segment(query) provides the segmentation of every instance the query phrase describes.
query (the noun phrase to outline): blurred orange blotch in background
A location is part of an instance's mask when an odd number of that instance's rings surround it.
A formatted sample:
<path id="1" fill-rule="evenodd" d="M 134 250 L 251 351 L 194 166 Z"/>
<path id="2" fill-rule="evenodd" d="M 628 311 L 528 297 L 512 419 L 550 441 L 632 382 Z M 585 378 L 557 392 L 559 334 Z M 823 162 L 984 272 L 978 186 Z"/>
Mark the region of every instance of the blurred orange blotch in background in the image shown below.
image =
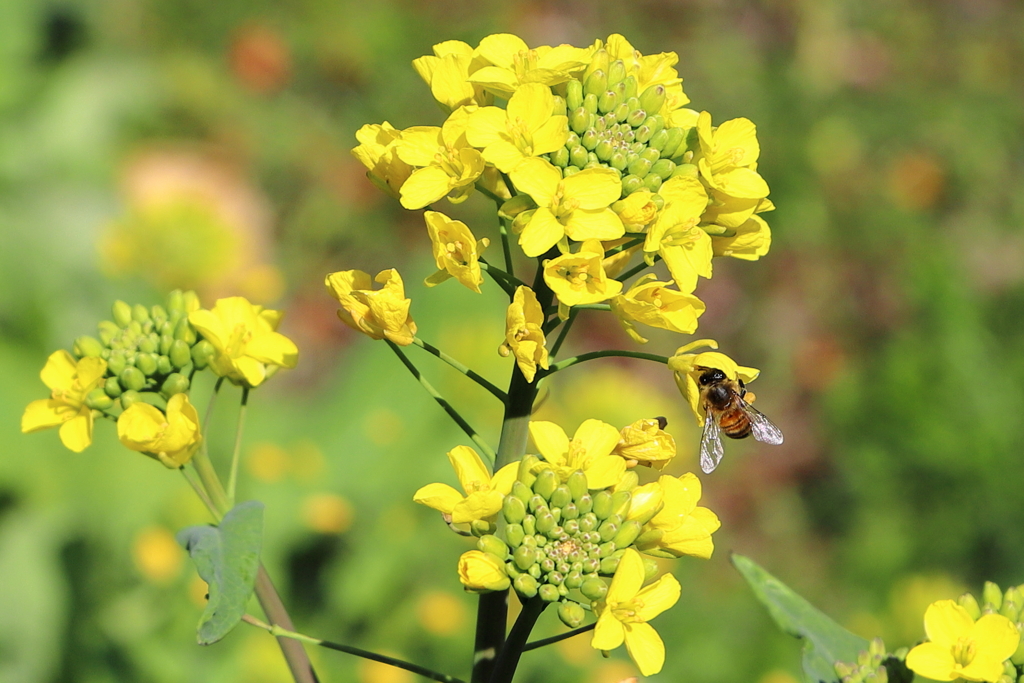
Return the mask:
<path id="1" fill-rule="evenodd" d="M 168 584 L 180 575 L 184 558 L 184 552 L 175 539 L 174 535 L 166 527 L 150 526 L 139 531 L 133 540 L 132 553 L 135 564 L 141 574 L 154 583 L 161 584 Z"/>
<path id="2" fill-rule="evenodd" d="M 418 601 L 416 609 L 417 618 L 425 629 L 432 634 L 442 636 L 452 635 L 459 632 L 465 625 L 467 621 L 467 611 L 463 603 L 457 596 L 445 591 L 436 590 L 425 593 Z"/>
<path id="3" fill-rule="evenodd" d="M 128 159 L 123 174 L 124 215 L 106 226 L 99 243 L 100 261 L 105 272 L 112 276 L 137 276 L 161 291 L 175 288 L 196 289 L 204 300 L 239 294 L 256 303 L 267 304 L 279 299 L 285 289 L 284 277 L 272 261 L 271 211 L 265 196 L 250 184 L 238 167 L 196 149 L 160 148 L 143 151 Z"/>
<path id="4" fill-rule="evenodd" d="M 341 534 L 348 530 L 351 526 L 353 518 L 353 509 L 351 503 L 341 496 L 329 493 L 320 493 L 307 496 L 302 503 L 302 517 L 306 525 L 312 530 L 325 534 Z"/>
<path id="5" fill-rule="evenodd" d="M 232 72 L 246 88 L 256 93 L 265 94 L 276 92 L 286 86 L 290 79 L 292 71 L 292 60 L 288 46 L 278 32 L 266 25 L 254 23 L 242 26 L 236 32 L 229 48 L 229 61 Z"/>
<path id="6" fill-rule="evenodd" d="M 894 202 L 902 209 L 921 211 L 933 208 L 942 198 L 946 185 L 946 173 L 942 161 L 933 154 L 926 151 L 902 153 L 893 161 L 889 170 L 889 187 Z"/>

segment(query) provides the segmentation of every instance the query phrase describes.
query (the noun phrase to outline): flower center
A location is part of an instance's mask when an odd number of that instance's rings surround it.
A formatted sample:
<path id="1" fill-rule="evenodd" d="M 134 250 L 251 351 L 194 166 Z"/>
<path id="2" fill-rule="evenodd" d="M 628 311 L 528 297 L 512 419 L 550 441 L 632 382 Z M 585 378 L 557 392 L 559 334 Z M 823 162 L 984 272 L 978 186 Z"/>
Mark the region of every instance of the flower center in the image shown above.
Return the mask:
<path id="1" fill-rule="evenodd" d="M 537 68 L 538 62 L 538 55 L 534 49 L 520 51 L 513 56 L 513 69 L 519 81 L 522 82 L 527 73 Z"/>
<path id="2" fill-rule="evenodd" d="M 953 646 L 952 653 L 954 659 L 958 665 L 965 667 L 971 664 L 976 654 L 976 644 L 974 640 L 967 637 L 961 636 Z"/>
<path id="3" fill-rule="evenodd" d="M 252 336 L 252 332 L 243 323 L 237 323 L 228 338 L 225 348 L 225 354 L 231 358 L 237 358 L 243 355 L 243 349 Z"/>
<path id="4" fill-rule="evenodd" d="M 617 603 L 610 609 L 617 620 L 623 623 L 641 623 L 643 620 L 639 617 L 639 613 L 643 606 L 643 601 L 634 598 L 633 600 Z"/>
<path id="5" fill-rule="evenodd" d="M 533 156 L 532 143 L 532 135 L 527 122 L 517 116 L 514 120 L 510 118 L 507 124 L 507 130 L 513 144 L 526 156 Z"/>

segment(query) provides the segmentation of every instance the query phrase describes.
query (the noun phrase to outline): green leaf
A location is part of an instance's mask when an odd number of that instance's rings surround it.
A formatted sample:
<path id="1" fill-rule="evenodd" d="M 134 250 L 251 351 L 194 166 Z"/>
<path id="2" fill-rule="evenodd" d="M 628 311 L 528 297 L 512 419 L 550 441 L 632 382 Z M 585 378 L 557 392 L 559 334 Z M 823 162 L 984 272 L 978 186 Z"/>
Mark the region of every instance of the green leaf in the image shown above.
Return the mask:
<path id="1" fill-rule="evenodd" d="M 237 505 L 225 515 L 219 526 L 194 526 L 183 529 L 177 535 L 178 542 L 188 550 L 201 578 L 208 583 L 209 597 L 207 606 L 198 624 L 198 641 L 200 645 L 208 645 L 218 641 L 234 628 L 245 613 L 248 600 L 252 594 L 260 560 L 264 505 L 257 501 L 247 501 Z"/>
<path id="2" fill-rule="evenodd" d="M 810 683 L 833 683 L 839 680 L 834 668 L 835 661 L 856 662 L 859 652 L 868 650 L 869 641 L 851 633 L 816 608 L 750 559 L 733 553 L 732 558 L 733 563 L 750 585 L 756 596 L 767 608 L 772 618 L 782 630 L 793 636 L 804 640 L 803 657 L 803 669 Z"/>

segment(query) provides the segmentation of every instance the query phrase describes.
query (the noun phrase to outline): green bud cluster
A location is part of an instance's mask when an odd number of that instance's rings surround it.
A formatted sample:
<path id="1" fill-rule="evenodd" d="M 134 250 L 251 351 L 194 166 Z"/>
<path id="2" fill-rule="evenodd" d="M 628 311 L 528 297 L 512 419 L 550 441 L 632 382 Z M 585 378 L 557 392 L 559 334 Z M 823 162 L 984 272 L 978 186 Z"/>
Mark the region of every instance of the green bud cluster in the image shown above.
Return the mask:
<path id="1" fill-rule="evenodd" d="M 103 386 L 92 391 L 85 400 L 91 409 L 115 415 L 137 401 L 144 401 L 162 409 L 166 409 L 166 402 L 171 396 L 189 391 L 191 373 L 207 366 L 215 350 L 208 341 L 202 340 L 188 320 L 188 313 L 201 307 L 194 291 L 175 290 L 169 295 L 165 306 L 157 305 L 148 308 L 140 304 L 130 305 L 122 301 L 115 302 L 112 308 L 112 319 L 98 323 L 98 337 L 85 335 L 75 340 L 72 351 L 75 357 L 101 357 L 107 362 L 106 380 Z"/>
<path id="2" fill-rule="evenodd" d="M 995 582 L 985 582 L 982 592 L 982 602 L 980 606 L 973 594 L 965 593 L 956 600 L 975 620 L 986 614 L 1000 614 L 1014 623 L 1022 638 L 1017 650 L 1008 660 L 1014 670 L 1005 672 L 1003 677 L 1008 677 L 1009 683 L 1016 683 L 1019 679 L 1024 680 L 1024 584 L 1010 587 L 1004 592 Z"/>
<path id="3" fill-rule="evenodd" d="M 905 679 L 909 680 L 912 675 L 902 663 L 906 655 L 906 649 L 900 653 L 888 654 L 881 638 L 875 638 L 870 642 L 868 650 L 859 652 L 856 663 L 835 662 L 834 668 L 841 683 L 887 683 L 891 680 L 895 683 L 901 682 Z"/>
<path id="4" fill-rule="evenodd" d="M 495 535 L 482 536 L 478 541 L 478 549 L 496 556 L 503 563 L 517 593 L 526 600 L 538 595 L 547 602 L 558 602 L 558 616 L 570 628 L 578 627 L 584 619 L 585 609 L 581 604 L 601 600 L 608 591 L 610 576 L 614 575 L 622 556 L 641 533 L 641 523 L 624 518 L 630 507 L 631 495 L 628 491 L 590 491 L 584 472 L 576 471 L 563 482 L 555 471 L 543 468 L 536 474 L 532 471 L 540 461 L 534 456 L 527 456 L 520 464 L 518 477 L 510 494 L 505 497 L 501 514 L 501 538 Z M 652 559 L 647 572 L 652 575 L 658 568 Z"/>
<path id="5" fill-rule="evenodd" d="M 564 101 L 569 120 L 570 134 L 565 146 L 546 156 L 566 177 L 585 169 L 602 167 L 614 169 L 622 180 L 622 198 L 641 189 L 657 192 L 663 182 L 674 175 L 696 175 L 697 168 L 689 163 L 696 140 L 696 130 L 668 127 L 665 118 L 659 114 L 666 100 L 666 91 L 663 85 L 652 85 L 639 94 L 636 77 L 625 75 L 625 66 L 621 59 L 610 63 L 607 69 L 589 70 L 583 81 L 574 79 L 566 83 Z"/>

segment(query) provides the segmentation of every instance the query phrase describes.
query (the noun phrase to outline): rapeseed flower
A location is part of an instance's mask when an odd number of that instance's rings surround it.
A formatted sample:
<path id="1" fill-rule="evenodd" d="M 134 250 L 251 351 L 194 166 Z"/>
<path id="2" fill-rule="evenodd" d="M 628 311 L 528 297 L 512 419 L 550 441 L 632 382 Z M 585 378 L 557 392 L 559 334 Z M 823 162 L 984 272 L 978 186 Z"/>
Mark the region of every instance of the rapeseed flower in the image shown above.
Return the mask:
<path id="1" fill-rule="evenodd" d="M 613 298 L 610 303 L 612 309 L 631 338 L 641 344 L 648 341 L 637 332 L 634 322 L 639 322 L 649 326 L 690 335 L 697 329 L 699 316 L 705 311 L 705 305 L 701 300 L 690 294 L 671 289 L 672 281 L 659 282 L 654 274 L 648 274 L 637 280 L 628 291 Z"/>
<path id="2" fill-rule="evenodd" d="M 80 453 L 91 444 L 93 427 L 92 411 L 86 403 L 87 396 L 94 390 L 102 386 L 108 363 L 100 357 L 85 357 L 76 361 L 66 350 L 59 350 L 50 355 L 40 374 L 41 379 L 51 391 L 50 398 L 33 401 L 26 407 L 21 422 L 21 432 L 29 433 L 52 427 L 60 426 L 59 435 L 62 442 L 68 449 Z"/>
<path id="3" fill-rule="evenodd" d="M 542 46 L 532 49 L 519 37 L 511 34 L 493 34 L 482 39 L 473 54 L 487 63 L 469 75 L 468 81 L 506 98 L 513 94 L 524 84 L 537 83 L 547 86 L 554 86 L 566 82 L 575 74 L 582 72 L 589 62 L 591 50 L 563 44 L 556 47 Z"/>
<path id="4" fill-rule="evenodd" d="M 439 212 L 427 211 L 424 215 L 438 271 L 426 279 L 425 285 L 434 286 L 453 277 L 466 287 L 478 293 L 483 280 L 478 257 L 490 242 L 486 237 L 478 241 L 466 225 Z"/>
<path id="5" fill-rule="evenodd" d="M 658 419 L 646 418 L 636 421 L 620 430 L 620 439 L 612 453 L 623 457 L 626 461 L 660 470 L 664 468 L 676 455 L 676 445 L 673 437 L 663 429 Z"/>
<path id="6" fill-rule="evenodd" d="M 501 354 L 507 356 L 509 351 L 514 354 L 520 370 L 528 382 L 533 382 L 538 367 L 548 369 L 549 365 L 548 352 L 545 346 L 546 342 L 543 327 L 545 316 L 533 290 L 526 286 L 519 286 L 506 313 L 506 341 L 501 348 Z"/>
<path id="7" fill-rule="evenodd" d="M 465 446 L 458 446 L 448 452 L 448 458 L 466 495 L 461 494 L 450 485 L 439 483 L 430 484 L 419 489 L 414 495 L 413 501 L 437 510 L 448 516 L 453 524 L 464 524 L 492 518 L 501 510 L 504 498 L 511 490 L 517 474 L 518 462 L 506 465 L 492 476 L 475 450 Z"/>
<path id="8" fill-rule="evenodd" d="M 119 417 L 117 422 L 118 438 L 127 448 L 150 455 L 169 468 L 175 469 L 187 463 L 202 442 L 198 413 L 185 394 L 175 394 L 168 402 L 165 412 L 147 403 L 140 401 L 133 403 Z"/>
<path id="9" fill-rule="evenodd" d="M 475 108 L 461 107 L 450 115 L 442 127 L 430 126 L 417 126 L 402 131 L 400 140 L 396 144 L 395 150 L 400 160 L 416 168 L 401 186 L 400 194 L 402 206 L 408 209 L 420 209 L 446 196 L 454 205 L 465 201 L 474 190 L 474 184 L 484 171 L 485 163 L 480 151 L 470 146 L 466 140 L 465 133 L 470 113 Z"/>
<path id="10" fill-rule="evenodd" d="M 1016 650 L 1020 641 L 1020 635 L 1014 623 L 1000 614 L 984 614 L 976 622 L 964 607 L 951 600 L 943 600 L 930 604 L 924 615 L 925 631 L 929 641 L 916 646 L 906 656 L 906 666 L 919 675 L 933 680 L 948 681 L 963 679 L 970 681 L 999 681 L 1004 671 L 1004 663 Z"/>
<path id="11" fill-rule="evenodd" d="M 712 240 L 708 233 L 697 227 L 702 213 L 707 205 L 707 193 L 697 179 L 685 175 L 667 180 L 658 191 L 665 201 L 665 205 L 647 235 L 644 246 L 645 255 L 649 263 L 653 263 L 653 256 L 656 252 L 662 257 L 680 291 L 687 294 L 694 291 L 698 276 L 710 278 L 712 273 L 711 261 L 713 255 Z"/>
<path id="12" fill-rule="evenodd" d="M 329 291 L 342 306 L 337 315 L 345 324 L 375 339 L 387 339 L 398 345 L 412 344 L 417 328 L 409 313 L 412 300 L 405 298 L 403 281 L 396 269 L 390 269 L 379 272 L 374 280 L 384 285 L 381 289 L 373 290 L 370 275 L 360 270 L 341 271 L 329 274 L 324 281 Z"/>
<path id="13" fill-rule="evenodd" d="M 383 124 L 366 124 L 357 131 L 356 138 L 361 144 L 352 149 L 352 153 L 368 170 L 367 177 L 378 187 L 396 199 L 400 197 L 401 188 L 412 172 L 412 168 L 397 156 L 396 144 L 401 138 L 401 132 L 385 121 Z"/>
<path id="14" fill-rule="evenodd" d="M 552 469 L 564 483 L 574 471 L 579 470 L 586 474 L 589 489 L 603 489 L 616 485 L 626 470 L 626 460 L 612 454 L 618 444 L 620 436 L 618 430 L 608 424 L 595 419 L 589 419 L 582 423 L 570 440 L 563 429 L 554 423 L 542 421 L 531 421 L 529 427 L 530 434 L 546 464 L 542 464 L 543 468 Z"/>
<path id="15" fill-rule="evenodd" d="M 483 158 L 504 173 L 509 173 L 524 159 L 552 152 L 563 146 L 568 138 L 568 120 L 566 116 L 553 114 L 555 103 L 554 97 L 547 86 L 535 82 L 521 86 L 509 99 L 506 110 L 496 107 L 482 107 L 471 114 L 466 135 L 467 139 L 472 146 L 482 148 Z"/>
<path id="16" fill-rule="evenodd" d="M 754 368 L 741 366 L 724 354 L 714 351 L 707 351 L 699 353 L 690 353 L 695 349 L 702 347 L 717 349 L 719 345 L 714 340 L 698 340 L 679 348 L 669 360 L 668 366 L 673 370 L 678 388 L 693 410 L 698 425 L 703 424 L 704 410 L 700 400 L 700 392 L 699 379 L 704 370 L 711 368 L 720 369 L 730 380 L 752 381 L 758 377 L 760 370 Z"/>
<path id="17" fill-rule="evenodd" d="M 579 252 L 566 254 L 545 262 L 543 278 L 560 302 L 559 315 L 564 318 L 568 315 L 568 307 L 604 301 L 618 294 L 622 288 L 622 283 L 607 277 L 603 265 L 604 250 L 599 240 L 587 240 L 582 244 Z"/>
<path id="18" fill-rule="evenodd" d="M 460 558 L 458 566 L 459 577 L 466 590 L 472 592 L 488 592 L 508 589 L 510 581 L 503 564 L 494 555 L 478 550 L 471 550 L 463 554 Z"/>
<path id="19" fill-rule="evenodd" d="M 413 60 L 413 67 L 430 88 L 433 96 L 446 111 L 450 112 L 467 105 L 477 105 L 484 106 L 492 103 L 493 97 L 480 86 L 468 81 L 469 74 L 484 65 L 484 60 L 476 56 L 474 48 L 466 43 L 458 40 L 450 40 L 433 45 L 433 55 L 423 56 Z"/>
<path id="20" fill-rule="evenodd" d="M 691 472 L 678 477 L 660 476 L 657 483 L 664 493 L 664 504 L 660 511 L 649 520 L 636 546 L 645 553 L 662 557 L 677 557 L 688 555 L 706 559 L 710 558 L 714 549 L 712 535 L 721 525 L 719 519 L 710 509 L 697 506 L 702 494 L 701 481 Z"/>

